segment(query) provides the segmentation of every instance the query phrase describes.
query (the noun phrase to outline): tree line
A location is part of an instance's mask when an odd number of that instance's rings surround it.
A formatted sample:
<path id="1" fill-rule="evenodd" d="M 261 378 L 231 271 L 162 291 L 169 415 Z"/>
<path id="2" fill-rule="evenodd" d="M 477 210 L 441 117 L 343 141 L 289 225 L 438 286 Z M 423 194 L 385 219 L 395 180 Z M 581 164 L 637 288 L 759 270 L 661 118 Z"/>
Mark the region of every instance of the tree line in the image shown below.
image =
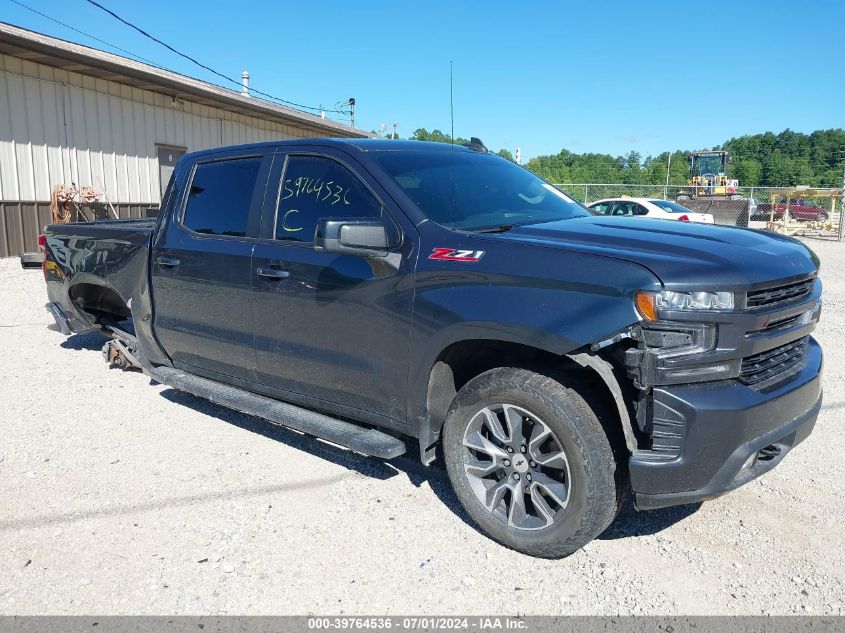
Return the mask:
<path id="1" fill-rule="evenodd" d="M 845 162 L 845 129 L 829 129 L 805 134 L 786 130 L 778 134 L 770 132 L 733 138 L 709 149 L 730 151 L 733 160 L 728 167 L 728 176 L 739 180 L 740 186 L 763 186 L 774 187 L 804 185 L 820 187 L 841 187 Z M 632 151 L 623 156 L 590 153 L 576 154 L 564 149 L 559 154 L 534 157 L 526 163 L 526 167 L 552 182 L 581 182 L 647 184 L 665 184 L 669 165 L 669 184 L 682 185 L 686 183 L 689 173 L 688 150 L 679 150 L 669 152 L 643 158 L 638 152 Z"/>
<path id="2" fill-rule="evenodd" d="M 452 136 L 437 129 L 429 131 L 424 128 L 419 128 L 410 136 L 410 140 L 428 141 L 462 145 L 468 144 L 470 141 L 461 137 L 455 137 L 453 142 Z M 509 150 L 505 148 L 498 150 L 497 154 L 509 160 L 514 161 L 514 156 Z"/>
<path id="3" fill-rule="evenodd" d="M 740 186 L 757 186 L 780 187 L 802 185 L 821 187 L 842 187 L 845 164 L 845 129 L 816 130 L 808 135 L 786 129 L 778 134 L 768 132 L 733 138 L 711 149 L 723 149 L 731 153 L 733 159 L 728 168 L 728 176 L 739 180 Z M 639 152 L 632 151 L 623 156 L 595 153 L 574 153 L 563 148 L 558 154 L 538 156 L 529 160 L 525 166 L 547 180 L 557 183 L 598 183 L 665 184 L 669 166 L 669 185 L 686 185 L 689 169 L 688 160 L 689 150 L 677 150 L 669 152 L 643 158 Z M 452 136 L 436 129 L 430 132 L 424 128 L 419 128 L 411 135 L 410 139 L 452 143 Z M 505 148 L 497 152 L 508 159 L 513 160 L 511 152 Z M 458 137 L 453 140 L 457 144 L 468 143 L 466 139 Z"/>

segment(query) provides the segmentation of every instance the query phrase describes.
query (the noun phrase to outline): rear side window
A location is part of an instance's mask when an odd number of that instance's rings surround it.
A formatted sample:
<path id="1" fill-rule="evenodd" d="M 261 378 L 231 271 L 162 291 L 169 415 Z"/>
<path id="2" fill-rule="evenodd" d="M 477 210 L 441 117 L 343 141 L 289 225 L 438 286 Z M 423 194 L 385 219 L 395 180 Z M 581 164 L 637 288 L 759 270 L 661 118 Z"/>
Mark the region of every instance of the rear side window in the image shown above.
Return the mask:
<path id="1" fill-rule="evenodd" d="M 640 215 L 639 209 L 642 209 L 639 205 L 633 202 L 627 201 L 625 202 L 615 202 L 613 208 L 612 215 L 617 216 L 629 216 Z"/>
<path id="2" fill-rule="evenodd" d="M 334 160 L 312 156 L 289 156 L 279 193 L 275 233 L 276 240 L 309 244 L 313 242 L 318 221 L 324 219 L 380 218 L 382 213 L 381 203 L 349 168 Z"/>
<path id="3" fill-rule="evenodd" d="M 213 235 L 244 237 L 247 235 L 247 225 L 250 209 L 262 158 L 254 157 L 199 164 L 196 168 L 189 192 L 183 220 L 183 225 L 197 233 Z"/>

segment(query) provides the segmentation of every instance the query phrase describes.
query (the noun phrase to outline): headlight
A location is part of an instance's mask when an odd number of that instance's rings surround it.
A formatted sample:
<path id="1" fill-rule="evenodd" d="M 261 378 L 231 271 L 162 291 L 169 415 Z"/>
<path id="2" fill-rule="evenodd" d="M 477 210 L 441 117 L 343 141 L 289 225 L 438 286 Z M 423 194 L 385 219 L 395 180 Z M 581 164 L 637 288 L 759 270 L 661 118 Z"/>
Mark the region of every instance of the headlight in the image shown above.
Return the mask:
<path id="1" fill-rule="evenodd" d="M 696 311 L 717 310 L 732 310 L 734 306 L 734 292 L 678 292 L 665 290 L 657 293 L 643 291 L 637 292 L 635 299 L 637 308 L 640 314 L 648 320 L 653 321 L 657 320 L 657 310 L 666 310 Z"/>
<path id="2" fill-rule="evenodd" d="M 732 310 L 734 306 L 734 294 L 730 292 L 694 292 L 690 293 L 667 291 L 663 291 L 656 295 L 657 307 L 672 310 Z"/>

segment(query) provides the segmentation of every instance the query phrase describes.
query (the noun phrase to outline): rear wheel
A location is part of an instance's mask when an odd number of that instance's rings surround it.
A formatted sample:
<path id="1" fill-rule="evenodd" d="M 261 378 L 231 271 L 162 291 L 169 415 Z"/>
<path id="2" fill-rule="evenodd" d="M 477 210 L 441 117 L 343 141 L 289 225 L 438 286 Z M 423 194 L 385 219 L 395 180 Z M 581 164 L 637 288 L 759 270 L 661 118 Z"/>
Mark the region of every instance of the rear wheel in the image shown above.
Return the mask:
<path id="1" fill-rule="evenodd" d="M 820 212 L 817 217 L 818 221 L 822 223 L 826 223 L 829 219 L 829 215 L 828 214 L 824 212 Z"/>
<path id="2" fill-rule="evenodd" d="M 459 500 L 478 525 L 497 541 L 529 555 L 545 557 L 561 557 L 573 553 L 600 534 L 610 523 L 616 514 L 619 492 L 615 478 L 616 465 L 609 441 L 595 414 L 577 392 L 554 378 L 522 369 L 498 368 L 478 376 L 462 388 L 451 407 L 444 428 L 444 453 L 448 473 Z"/>

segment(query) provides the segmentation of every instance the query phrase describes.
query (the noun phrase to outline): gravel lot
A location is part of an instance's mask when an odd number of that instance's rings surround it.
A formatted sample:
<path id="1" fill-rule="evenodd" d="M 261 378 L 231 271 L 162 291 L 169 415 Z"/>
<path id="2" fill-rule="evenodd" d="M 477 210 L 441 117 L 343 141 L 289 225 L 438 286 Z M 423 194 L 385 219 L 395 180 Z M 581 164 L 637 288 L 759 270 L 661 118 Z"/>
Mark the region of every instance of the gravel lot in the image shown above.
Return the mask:
<path id="1" fill-rule="evenodd" d="M 100 353 L 103 340 L 97 335 L 65 337 L 49 327 L 41 271 L 22 271 L 17 259 L 0 260 L 0 512 L 0 614 L 409 614 L 413 613 L 600 614 L 842 614 L 844 598 L 845 446 L 845 353 L 837 338 L 845 332 L 845 244 L 808 242 L 821 257 L 827 296 L 818 335 L 826 351 L 825 406 L 814 433 L 770 474 L 722 498 L 700 505 L 643 513 L 627 508 L 605 535 L 565 561 L 534 560 L 496 545 L 471 526 L 452 493 L 443 470 L 422 468 L 411 456 L 388 463 L 362 457 L 159 385 L 139 373 L 108 369 Z"/>

